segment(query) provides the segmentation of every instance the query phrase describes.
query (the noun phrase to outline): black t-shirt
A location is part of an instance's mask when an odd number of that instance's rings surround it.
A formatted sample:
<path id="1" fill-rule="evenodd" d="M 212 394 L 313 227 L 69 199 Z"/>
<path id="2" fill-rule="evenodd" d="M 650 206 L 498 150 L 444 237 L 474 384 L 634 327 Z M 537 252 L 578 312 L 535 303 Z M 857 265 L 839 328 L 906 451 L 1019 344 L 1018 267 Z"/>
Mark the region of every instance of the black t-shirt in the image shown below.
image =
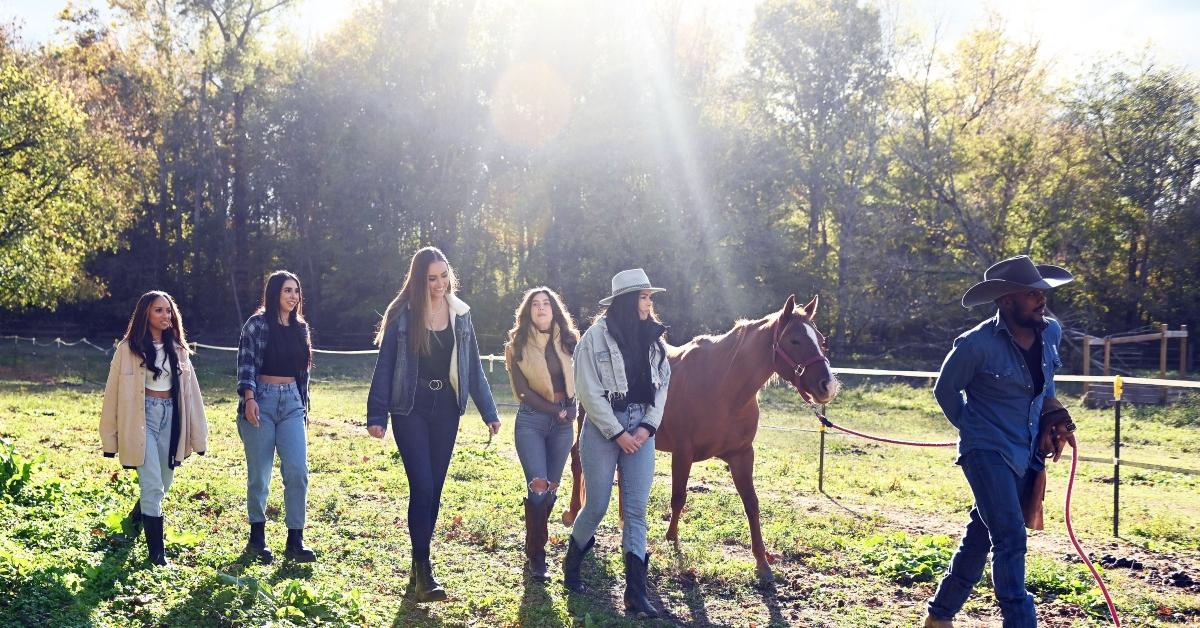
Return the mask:
<path id="1" fill-rule="evenodd" d="M 1041 393 L 1045 384 L 1045 378 L 1042 366 L 1042 353 L 1043 345 L 1040 332 L 1034 334 L 1034 340 L 1029 349 L 1021 351 L 1032 378 L 1033 384 L 1032 396 L 1035 397 Z"/>
<path id="2" fill-rule="evenodd" d="M 269 322 L 268 338 L 260 371 L 261 375 L 298 378 L 302 376 L 307 369 L 308 357 L 307 348 L 301 324 L 282 325 L 277 322 Z"/>
<path id="3" fill-rule="evenodd" d="M 418 377 L 427 380 L 449 380 L 451 357 L 454 342 L 454 337 L 452 325 L 448 325 L 442 331 L 436 331 L 427 330 L 429 337 L 429 353 L 420 355 L 418 359 Z"/>

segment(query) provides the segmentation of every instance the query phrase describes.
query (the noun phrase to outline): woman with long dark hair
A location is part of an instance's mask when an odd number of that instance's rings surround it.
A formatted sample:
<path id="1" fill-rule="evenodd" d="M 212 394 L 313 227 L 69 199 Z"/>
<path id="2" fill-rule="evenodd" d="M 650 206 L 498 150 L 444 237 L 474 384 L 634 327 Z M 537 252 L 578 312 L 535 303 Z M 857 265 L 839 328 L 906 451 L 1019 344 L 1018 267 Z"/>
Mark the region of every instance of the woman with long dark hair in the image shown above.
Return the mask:
<path id="1" fill-rule="evenodd" d="M 648 598 L 646 577 L 648 566 L 646 510 L 654 471 L 654 435 L 662 418 L 671 373 L 662 336 L 666 329 L 654 313 L 652 295 L 664 289 L 653 287 L 642 268 L 620 271 L 611 281 L 612 294 L 599 302 L 606 308 L 582 337 L 574 353 L 575 389 L 588 417 L 580 437 L 580 453 L 587 499 L 574 524 L 564 565 L 564 583 L 571 592 L 585 592 L 580 568 L 584 557 L 594 544 L 594 533 L 605 514 L 610 500 L 614 471 L 618 471 L 623 519 L 622 538 L 626 583 L 623 602 L 627 611 L 639 617 L 655 617 L 658 613 Z"/>
<path id="2" fill-rule="evenodd" d="M 431 545 L 440 505 L 440 499 L 457 434 L 460 417 L 466 410 L 468 396 L 473 400 L 491 434 L 499 432 L 500 421 L 483 368 L 468 305 L 455 296 L 456 278 L 444 254 L 435 247 L 424 247 L 413 256 L 403 286 L 387 308 L 374 339 L 380 350 L 367 401 L 367 425 L 370 436 L 383 438 L 390 415 L 393 432 L 409 483 L 408 528 L 412 546 L 412 569 L 405 595 L 418 601 L 443 601 L 448 596 L 432 574 Z"/>
<path id="3" fill-rule="evenodd" d="M 299 278 L 291 272 L 281 270 L 268 275 L 259 308 L 245 323 L 241 332 L 238 356 L 238 390 L 240 397 L 237 425 L 247 459 L 247 508 L 250 525 L 249 540 L 243 552 L 264 563 L 271 563 L 274 557 L 265 540 L 266 506 L 275 456 L 278 451 L 284 488 L 285 522 L 288 532 L 284 557 L 299 562 L 313 562 L 316 554 L 304 544 L 308 480 L 307 453 L 307 432 L 309 397 L 309 374 L 312 364 L 311 332 L 303 314 L 303 300 Z"/>
<path id="4" fill-rule="evenodd" d="M 545 548 L 548 537 L 548 518 L 553 507 L 565 462 L 573 441 L 572 423 L 576 415 L 574 374 L 571 357 L 579 340 L 579 333 L 566 311 L 559 295 L 547 287 L 538 287 L 526 291 L 514 315 L 514 327 L 509 331 L 505 351 L 505 361 L 514 394 L 521 404 L 515 419 L 515 446 L 525 474 L 527 494 L 523 504 L 526 530 L 525 550 L 530 577 L 543 582 L 548 581 Z"/>
<path id="5" fill-rule="evenodd" d="M 99 428 L 104 457 L 118 456 L 124 468 L 137 468 L 140 496 L 130 516 L 135 526 L 144 528 L 149 562 L 160 566 L 168 564 L 164 546 L 163 498 L 173 482 L 174 469 L 192 453 L 204 454 L 207 447 L 207 424 L 200 391 L 191 361 L 182 319 L 173 297 L 162 291 L 150 291 L 140 297 L 122 339 L 115 349 L 107 379 Z"/>

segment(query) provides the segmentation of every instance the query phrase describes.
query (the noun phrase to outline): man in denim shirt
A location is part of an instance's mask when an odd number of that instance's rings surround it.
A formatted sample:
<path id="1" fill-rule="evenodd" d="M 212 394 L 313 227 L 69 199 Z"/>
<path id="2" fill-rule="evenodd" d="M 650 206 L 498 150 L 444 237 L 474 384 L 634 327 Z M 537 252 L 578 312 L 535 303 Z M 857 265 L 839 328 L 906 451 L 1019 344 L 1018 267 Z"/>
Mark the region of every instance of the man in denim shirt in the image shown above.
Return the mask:
<path id="1" fill-rule="evenodd" d="M 1046 455 L 1061 452 L 1062 442 L 1038 441 L 1044 425 L 1054 419 L 1069 425 L 1069 416 L 1055 397 L 1054 373 L 1062 364 L 1057 350 L 1063 332 L 1058 321 L 1044 316 L 1046 298 L 1043 291 L 1072 281 L 1072 274 L 1056 266 L 1036 265 L 1025 255 L 1000 261 L 985 272 L 985 280 L 969 289 L 963 298 L 964 308 L 996 302 L 998 313 L 958 337 L 944 361 L 935 388 L 935 396 L 947 419 L 959 430 L 957 464 L 962 466 L 975 500 L 967 530 L 927 610 L 926 628 L 948 628 L 981 576 L 990 550 L 992 554 L 993 584 L 1006 628 L 1036 627 L 1033 599 L 1024 586 L 1026 535 L 1021 497 L 1029 497 Z M 1071 424 L 1058 438 L 1074 446 Z"/>

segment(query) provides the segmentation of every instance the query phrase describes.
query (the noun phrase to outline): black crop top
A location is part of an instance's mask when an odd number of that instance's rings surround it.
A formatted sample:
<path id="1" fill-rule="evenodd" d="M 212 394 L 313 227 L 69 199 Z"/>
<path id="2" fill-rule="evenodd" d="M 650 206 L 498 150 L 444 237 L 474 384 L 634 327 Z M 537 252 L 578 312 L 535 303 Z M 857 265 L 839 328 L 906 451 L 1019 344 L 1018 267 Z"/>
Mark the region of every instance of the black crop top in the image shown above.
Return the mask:
<path id="1" fill-rule="evenodd" d="M 285 326 L 275 322 L 269 322 L 268 338 L 260 371 L 261 375 L 299 378 L 307 371 L 308 361 L 307 348 L 300 324 L 293 324 Z"/>

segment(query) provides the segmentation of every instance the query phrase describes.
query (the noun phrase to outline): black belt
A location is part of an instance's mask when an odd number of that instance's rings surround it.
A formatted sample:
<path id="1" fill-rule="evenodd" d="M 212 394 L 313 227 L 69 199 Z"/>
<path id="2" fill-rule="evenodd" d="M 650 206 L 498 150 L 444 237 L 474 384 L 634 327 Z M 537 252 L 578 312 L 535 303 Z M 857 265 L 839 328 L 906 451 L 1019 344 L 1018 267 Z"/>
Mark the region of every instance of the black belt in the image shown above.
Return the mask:
<path id="1" fill-rule="evenodd" d="M 425 387 L 433 391 L 439 391 L 443 389 L 447 386 L 447 382 L 445 380 L 437 379 L 428 379 L 418 378 L 418 386 Z"/>

